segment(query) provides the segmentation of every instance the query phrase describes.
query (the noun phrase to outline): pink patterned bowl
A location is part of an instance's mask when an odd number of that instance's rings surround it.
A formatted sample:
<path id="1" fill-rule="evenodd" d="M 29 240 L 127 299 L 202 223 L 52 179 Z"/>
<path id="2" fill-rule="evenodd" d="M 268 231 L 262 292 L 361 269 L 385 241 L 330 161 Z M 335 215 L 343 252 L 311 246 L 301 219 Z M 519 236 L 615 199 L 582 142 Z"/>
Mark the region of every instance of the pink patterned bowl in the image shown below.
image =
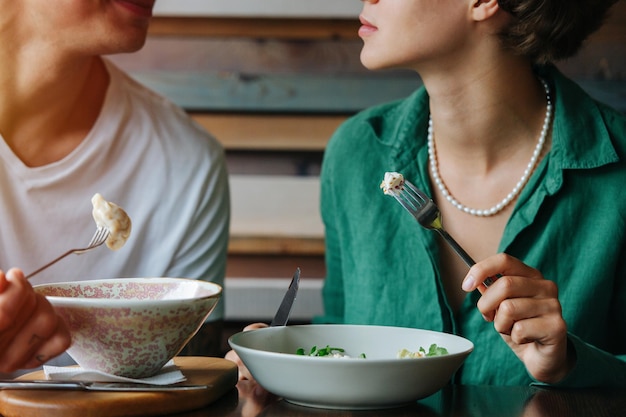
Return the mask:
<path id="1" fill-rule="evenodd" d="M 171 359 L 176 355 L 195 334 L 221 298 L 222 289 L 219 285 L 199 280 L 179 278 L 118 278 L 101 280 L 46 284 L 35 286 L 35 290 L 45 296 L 66 321 L 72 334 L 73 342 L 67 353 L 83 368 L 131 378 L 142 378 L 154 375 Z"/>

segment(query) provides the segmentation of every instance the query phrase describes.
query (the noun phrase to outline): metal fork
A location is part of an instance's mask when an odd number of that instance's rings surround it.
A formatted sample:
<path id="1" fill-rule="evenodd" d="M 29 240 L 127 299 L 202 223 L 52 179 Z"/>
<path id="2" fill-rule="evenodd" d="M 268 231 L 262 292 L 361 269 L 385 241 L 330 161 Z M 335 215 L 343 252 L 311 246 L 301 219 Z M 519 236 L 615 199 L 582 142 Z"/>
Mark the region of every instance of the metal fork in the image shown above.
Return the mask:
<path id="1" fill-rule="evenodd" d="M 432 199 L 412 184 L 412 183 L 405 179 L 404 184 L 400 191 L 392 193 L 393 197 L 416 219 L 420 225 L 427 229 L 434 230 L 440 234 L 447 243 L 456 253 L 469 267 L 473 266 L 475 262 L 467 253 L 445 230 L 443 226 L 442 217 L 439 209 Z M 498 277 L 488 277 L 483 283 L 488 288 Z"/>
<path id="2" fill-rule="evenodd" d="M 56 263 L 67 256 L 71 254 L 81 254 L 102 245 L 110 235 L 110 232 L 108 228 L 102 226 L 98 227 L 91 240 L 85 248 L 72 249 L 66 252 L 52 261 L 43 266 L 27 275 L 25 279 L 29 279 L 40 272 Z"/>

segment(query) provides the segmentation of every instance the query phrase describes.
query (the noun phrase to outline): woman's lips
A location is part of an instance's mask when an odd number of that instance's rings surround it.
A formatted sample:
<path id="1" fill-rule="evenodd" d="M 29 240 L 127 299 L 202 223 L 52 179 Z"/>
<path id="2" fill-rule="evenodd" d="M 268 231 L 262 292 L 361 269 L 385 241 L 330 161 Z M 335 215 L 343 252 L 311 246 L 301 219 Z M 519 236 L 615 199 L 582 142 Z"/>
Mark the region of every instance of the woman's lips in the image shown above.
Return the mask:
<path id="1" fill-rule="evenodd" d="M 362 25 L 359 29 L 358 33 L 360 37 L 364 37 L 370 35 L 378 30 L 376 26 L 375 26 L 362 16 L 360 16 L 359 19 Z"/>

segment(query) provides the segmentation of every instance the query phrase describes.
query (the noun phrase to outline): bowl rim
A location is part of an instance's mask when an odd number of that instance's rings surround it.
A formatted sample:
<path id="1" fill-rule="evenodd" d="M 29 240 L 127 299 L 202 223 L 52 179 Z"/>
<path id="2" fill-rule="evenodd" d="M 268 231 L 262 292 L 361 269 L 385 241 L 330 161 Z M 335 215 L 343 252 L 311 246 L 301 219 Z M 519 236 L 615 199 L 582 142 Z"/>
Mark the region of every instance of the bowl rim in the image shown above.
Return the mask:
<path id="1" fill-rule="evenodd" d="M 475 346 L 473 342 L 462 336 L 447 332 L 418 328 L 398 326 L 356 324 L 338 324 L 306 324 L 287 326 L 268 327 L 238 332 L 232 335 L 228 338 L 228 342 L 232 349 L 236 351 L 239 349 L 254 353 L 262 357 L 289 358 L 289 360 L 329 360 L 325 357 L 317 357 L 305 355 L 298 355 L 294 353 L 269 351 L 257 349 L 239 344 L 236 340 L 244 336 L 244 334 L 251 334 L 255 332 L 281 331 L 269 329 L 277 329 L 315 327 L 338 327 L 343 326 L 357 328 L 374 328 L 397 329 L 444 335 L 455 338 L 462 339 L 461 342 L 468 344 L 467 348 L 451 353 L 439 356 L 429 356 L 417 358 L 368 358 L 364 359 L 357 356 L 341 358 L 341 362 L 349 362 L 354 361 L 358 362 L 379 363 L 395 363 L 399 361 L 418 360 L 422 362 L 427 361 L 437 361 L 459 356 L 467 356 L 473 352 Z"/>
<path id="2" fill-rule="evenodd" d="M 198 285 L 212 287 L 215 289 L 215 293 L 200 297 L 176 298 L 160 300 L 148 299 L 124 299 L 84 297 L 45 296 L 47 300 L 53 304 L 59 305 L 62 304 L 67 306 L 74 305 L 80 305 L 82 306 L 106 303 L 106 306 L 117 306 L 121 305 L 128 306 L 129 304 L 141 306 L 158 303 L 160 306 L 178 303 L 182 301 L 193 301 L 212 299 L 221 297 L 223 290 L 223 286 L 216 283 L 199 279 L 176 277 L 131 277 L 127 278 L 110 278 L 90 280 L 74 281 L 68 281 L 38 284 L 33 286 L 33 289 L 38 292 L 46 287 L 54 287 L 64 285 L 72 285 L 112 283 L 133 281 L 138 282 L 158 282 L 158 280 L 193 282 Z"/>

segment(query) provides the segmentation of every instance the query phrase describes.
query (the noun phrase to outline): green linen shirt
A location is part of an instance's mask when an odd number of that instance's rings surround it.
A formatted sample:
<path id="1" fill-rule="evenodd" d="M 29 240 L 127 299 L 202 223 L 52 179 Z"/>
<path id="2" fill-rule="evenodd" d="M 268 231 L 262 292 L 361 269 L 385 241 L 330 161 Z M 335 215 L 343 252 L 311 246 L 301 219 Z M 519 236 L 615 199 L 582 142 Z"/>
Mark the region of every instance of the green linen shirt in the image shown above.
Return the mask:
<path id="1" fill-rule="evenodd" d="M 472 384 L 522 385 L 537 383 L 490 323 L 486 322 L 476 308 L 479 292 L 468 294 L 459 312 L 453 314 L 443 291 L 439 268 L 437 234 L 420 226 L 394 199 L 383 194 L 378 187 L 386 171 L 397 171 L 430 195 L 427 143 L 428 94 L 422 87 L 406 99 L 365 110 L 346 121 L 335 133 L 328 145 L 322 167 L 321 213 L 325 225 L 327 274 L 323 291 L 325 313 L 315 322 L 403 326 L 455 333 L 473 341 L 475 348 L 455 377 L 455 383 Z M 594 100 L 552 66 L 538 69 L 550 85 L 555 109 L 551 149 L 535 171 L 516 202 L 500 242 L 499 252 L 505 252 L 540 270 L 546 278 L 557 283 L 570 340 L 577 353 L 576 367 L 558 386 L 626 386 L 626 116 Z"/>

